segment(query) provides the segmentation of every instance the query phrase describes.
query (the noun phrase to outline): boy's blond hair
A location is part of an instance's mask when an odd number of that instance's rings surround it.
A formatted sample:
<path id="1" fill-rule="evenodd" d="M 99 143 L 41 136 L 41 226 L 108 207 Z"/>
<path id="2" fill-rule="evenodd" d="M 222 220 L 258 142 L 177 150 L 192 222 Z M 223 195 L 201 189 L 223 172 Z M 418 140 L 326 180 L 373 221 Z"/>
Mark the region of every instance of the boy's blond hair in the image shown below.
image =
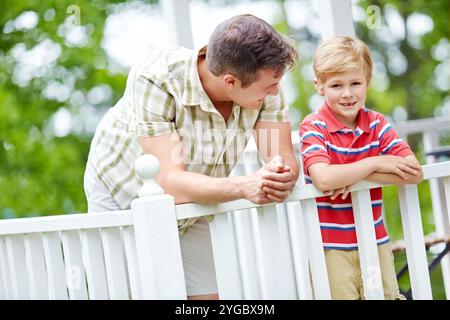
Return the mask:
<path id="1" fill-rule="evenodd" d="M 366 44 L 356 37 L 344 36 L 337 36 L 325 41 L 319 46 L 313 59 L 313 69 L 317 80 L 321 83 L 325 83 L 325 77 L 329 74 L 340 73 L 362 68 L 363 68 L 367 81 L 369 84 L 372 76 L 372 61 L 369 50 Z"/>

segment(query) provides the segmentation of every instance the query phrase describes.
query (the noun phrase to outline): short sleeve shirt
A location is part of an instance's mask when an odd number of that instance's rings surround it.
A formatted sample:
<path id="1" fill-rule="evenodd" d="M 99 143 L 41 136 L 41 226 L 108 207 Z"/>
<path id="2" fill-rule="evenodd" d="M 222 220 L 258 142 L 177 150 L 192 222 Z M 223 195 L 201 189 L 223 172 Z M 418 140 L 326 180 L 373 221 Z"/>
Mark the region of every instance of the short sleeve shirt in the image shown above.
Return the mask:
<path id="1" fill-rule="evenodd" d="M 245 109 L 235 103 L 227 123 L 216 109 L 204 90 L 201 84 L 197 68 L 197 56 L 206 54 L 206 47 L 196 51 L 180 47 L 162 51 L 153 51 L 144 59 L 130 70 L 123 97 L 107 113 L 98 125 L 91 145 L 89 159 L 101 181 L 105 184 L 121 209 L 129 208 L 131 201 L 136 198 L 142 182 L 133 169 L 135 161 L 142 153 L 137 137 L 152 137 L 170 134 L 176 132 L 182 142 L 184 162 L 188 171 L 200 173 L 213 177 L 227 177 L 239 159 L 251 135 L 256 121 L 284 122 L 289 121 L 289 111 L 282 94 L 267 97 L 259 109 Z M 179 221 L 182 230 L 186 229 L 195 219 L 187 221 Z"/>
<path id="2" fill-rule="evenodd" d="M 394 155 L 403 157 L 413 154 L 408 144 L 400 139 L 392 126 L 382 114 L 363 107 L 358 111 L 357 126 L 354 130 L 346 127 L 335 118 L 326 101 L 317 112 L 306 117 L 302 122 L 300 126 L 301 156 L 306 183 L 312 183 L 308 173 L 308 168 L 315 163 L 341 164 L 352 163 L 368 157 L 383 155 Z M 327 196 L 316 199 L 324 249 L 352 250 L 357 249 L 357 242 L 351 195 L 344 200 L 338 197 L 334 200 Z M 377 244 L 383 244 L 390 240 L 383 222 L 382 211 L 382 192 L 381 188 L 370 189 L 371 201 Z"/>

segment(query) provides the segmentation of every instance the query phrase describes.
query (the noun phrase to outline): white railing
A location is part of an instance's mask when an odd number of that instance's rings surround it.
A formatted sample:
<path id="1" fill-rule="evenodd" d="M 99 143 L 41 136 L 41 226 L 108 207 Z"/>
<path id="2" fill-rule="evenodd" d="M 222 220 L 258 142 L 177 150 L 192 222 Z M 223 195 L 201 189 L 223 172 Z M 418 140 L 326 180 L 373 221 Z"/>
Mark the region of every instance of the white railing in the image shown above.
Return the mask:
<path id="1" fill-rule="evenodd" d="M 90 214 L 75 214 L 56 216 L 5 220 L 0 222 L 0 298 L 7 299 L 185 299 L 186 295 L 174 202 L 172 197 L 164 194 L 152 179 L 159 172 L 159 164 L 155 157 L 146 155 L 136 161 L 138 174 L 144 179 L 145 184 L 140 193 L 140 197 L 132 202 L 131 210 Z M 151 157 L 147 165 L 142 166 L 142 162 Z"/>
<path id="2" fill-rule="evenodd" d="M 139 198 L 132 202 L 131 210 L 91 214 L 81 214 L 4 220 L 0 222 L 0 299 L 186 299 L 186 293 L 177 225 L 177 219 L 212 215 L 216 217 L 210 224 L 219 295 L 223 299 L 331 299 L 315 198 L 323 195 L 311 185 L 296 187 L 284 204 L 259 206 L 245 199 L 212 205 L 187 204 L 175 206 L 172 197 L 164 194 L 153 179 L 157 174 L 159 165 L 156 158 L 146 154 L 137 161 L 137 172 L 145 181 Z M 398 186 L 400 203 L 413 299 L 432 299 L 417 189 L 416 185 Z M 380 185 L 363 181 L 352 187 L 352 199 L 355 210 L 355 223 L 358 239 L 365 294 L 367 299 L 383 299 L 383 292 L 370 204 L 369 189 Z M 425 180 L 436 179 L 442 180 L 446 199 L 450 201 L 450 161 L 423 166 Z"/>

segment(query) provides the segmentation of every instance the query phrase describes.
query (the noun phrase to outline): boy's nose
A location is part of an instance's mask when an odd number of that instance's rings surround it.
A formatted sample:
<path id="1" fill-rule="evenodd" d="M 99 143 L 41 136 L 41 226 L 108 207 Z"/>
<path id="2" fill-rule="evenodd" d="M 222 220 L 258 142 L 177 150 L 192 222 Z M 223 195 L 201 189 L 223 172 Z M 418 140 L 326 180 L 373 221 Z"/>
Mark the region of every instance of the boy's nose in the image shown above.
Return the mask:
<path id="1" fill-rule="evenodd" d="M 343 98 L 348 98 L 353 96 L 352 91 L 347 88 L 348 89 L 344 89 L 344 91 L 342 95 Z"/>

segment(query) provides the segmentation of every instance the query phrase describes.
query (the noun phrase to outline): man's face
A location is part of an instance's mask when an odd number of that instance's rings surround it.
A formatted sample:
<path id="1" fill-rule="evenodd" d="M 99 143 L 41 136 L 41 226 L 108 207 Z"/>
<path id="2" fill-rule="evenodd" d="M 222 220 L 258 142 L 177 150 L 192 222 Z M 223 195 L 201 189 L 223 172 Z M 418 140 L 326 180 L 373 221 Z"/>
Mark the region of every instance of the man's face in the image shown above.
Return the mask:
<path id="1" fill-rule="evenodd" d="M 327 76 L 324 83 L 314 83 L 320 95 L 325 96 L 327 103 L 338 121 L 351 128 L 356 126 L 357 116 L 360 109 L 365 104 L 367 88 L 368 84 L 364 73 L 361 67 L 361 69 L 334 74 Z"/>
<path id="2" fill-rule="evenodd" d="M 259 108 L 262 104 L 267 95 L 279 95 L 279 83 L 283 75 L 271 69 L 260 69 L 258 72 L 258 80 L 252 83 L 246 88 L 242 88 L 240 81 L 236 79 L 236 84 L 230 89 L 229 96 L 232 101 L 244 108 L 251 109 L 255 109 Z"/>

